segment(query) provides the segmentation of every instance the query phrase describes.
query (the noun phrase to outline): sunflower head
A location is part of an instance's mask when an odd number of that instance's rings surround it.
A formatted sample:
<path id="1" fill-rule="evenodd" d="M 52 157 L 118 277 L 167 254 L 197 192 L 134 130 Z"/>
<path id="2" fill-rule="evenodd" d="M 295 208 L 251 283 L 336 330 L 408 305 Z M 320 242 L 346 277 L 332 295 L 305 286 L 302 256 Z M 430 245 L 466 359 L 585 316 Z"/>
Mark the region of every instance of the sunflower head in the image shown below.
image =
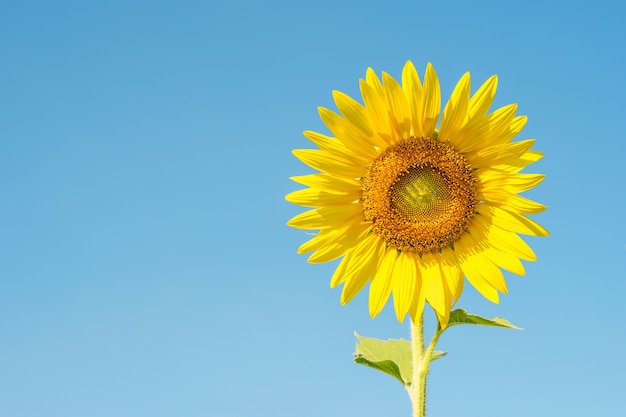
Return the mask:
<path id="1" fill-rule="evenodd" d="M 540 159 L 542 154 L 531 149 L 534 140 L 511 141 L 525 126 L 526 116 L 515 116 L 517 105 L 509 105 L 488 113 L 495 94 L 498 79 L 494 75 L 471 95 L 469 72 L 460 79 L 444 109 L 440 122 L 440 84 L 432 65 L 428 64 L 423 84 L 411 61 L 403 68 L 401 84 L 385 72 L 380 80 L 371 68 L 367 70 L 365 80 L 360 80 L 362 104 L 337 90 L 333 94 L 339 113 L 323 108 L 318 111 L 333 136 L 307 131 L 303 134 L 319 148 L 312 150 L 294 150 L 295 157 L 320 172 L 291 179 L 308 187 L 288 194 L 286 200 L 312 209 L 293 217 L 288 223 L 292 227 L 317 231 L 316 235 L 299 248 L 298 253 L 313 252 L 308 260 L 314 264 L 342 258 L 331 280 L 331 287 L 343 284 L 341 303 L 346 304 L 369 282 L 369 307 L 372 318 L 380 312 L 392 294 L 397 318 L 401 322 L 408 313 L 414 321 L 422 313 L 425 303 L 431 304 L 443 328 L 447 324 L 451 308 L 461 295 L 465 278 L 487 299 L 498 303 L 498 292 L 508 292 L 502 269 L 524 276 L 524 268 L 520 260 L 535 261 L 536 255 L 517 234 L 544 236 L 549 232 L 525 215 L 542 211 L 546 207 L 518 195 L 542 182 L 543 175 L 520 173 L 526 166 Z"/>

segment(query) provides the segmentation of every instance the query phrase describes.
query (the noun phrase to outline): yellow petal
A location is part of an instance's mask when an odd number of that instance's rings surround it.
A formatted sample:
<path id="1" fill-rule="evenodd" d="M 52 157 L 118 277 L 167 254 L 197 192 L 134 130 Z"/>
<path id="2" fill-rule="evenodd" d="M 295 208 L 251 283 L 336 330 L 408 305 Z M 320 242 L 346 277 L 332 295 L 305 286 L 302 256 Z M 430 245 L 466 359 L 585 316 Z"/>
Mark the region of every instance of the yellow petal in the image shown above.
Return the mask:
<path id="1" fill-rule="evenodd" d="M 331 288 L 333 288 L 347 280 L 349 280 L 349 277 L 361 269 L 363 265 L 370 261 L 374 254 L 377 246 L 378 239 L 376 235 L 371 233 L 364 237 L 362 241 L 357 244 L 354 248 L 346 252 L 346 254 L 336 269 L 331 279 L 330 284 Z"/>
<path id="2" fill-rule="evenodd" d="M 441 122 L 441 126 L 439 134 L 439 139 L 446 140 L 454 137 L 462 125 L 467 115 L 470 95 L 470 75 L 467 71 L 457 84 L 444 110 Z"/>
<path id="3" fill-rule="evenodd" d="M 495 96 L 497 88 L 498 80 L 497 76 L 493 75 L 472 95 L 469 106 L 468 117 L 470 119 L 483 117 L 486 113 L 491 105 Z"/>
<path id="4" fill-rule="evenodd" d="M 519 172 L 527 166 L 539 160 L 543 157 L 543 153 L 538 151 L 533 151 L 531 150 L 522 156 L 516 161 L 509 161 L 504 165 L 501 164 L 493 166 L 493 168 L 509 172 Z"/>
<path id="5" fill-rule="evenodd" d="M 490 223 L 484 216 L 476 215 L 472 221 L 472 224 L 469 229 L 471 234 L 475 228 L 477 234 L 482 234 L 489 245 L 503 252 L 509 253 L 519 258 L 529 261 L 535 261 L 537 257 L 530 247 L 515 233 L 506 231 Z"/>
<path id="6" fill-rule="evenodd" d="M 485 250 L 485 255 L 490 259 L 492 263 L 510 272 L 521 276 L 525 276 L 525 269 L 522 263 L 518 258 L 513 255 L 501 251 L 491 247 Z"/>
<path id="7" fill-rule="evenodd" d="M 319 150 L 293 150 L 292 153 L 300 160 L 304 163 L 317 170 L 341 177 L 353 179 L 365 176 L 366 172 L 365 168 L 356 164 L 351 160 L 344 157 L 340 157 L 327 151 Z"/>
<path id="8" fill-rule="evenodd" d="M 348 149 L 337 138 L 329 136 L 316 132 L 307 130 L 303 132 L 304 136 L 315 144 L 322 150 L 329 151 L 343 155 L 346 157 L 353 156 L 352 152 Z"/>
<path id="9" fill-rule="evenodd" d="M 411 133 L 411 123 L 410 108 L 402 89 L 395 79 L 385 72 L 383 72 L 383 83 L 387 94 L 388 110 L 390 117 L 391 126 L 396 135 L 396 140 L 401 140 L 410 137 Z"/>
<path id="10" fill-rule="evenodd" d="M 318 233 L 313 235 L 313 237 L 308 241 L 302 244 L 298 249 L 297 253 L 302 254 L 319 249 L 326 245 L 331 245 L 337 242 L 341 242 L 350 238 L 345 235 L 352 233 L 357 234 L 357 235 L 368 229 L 368 224 L 363 223 L 361 218 L 356 217 L 348 221 L 344 222 L 339 227 L 327 228 L 323 229 Z"/>
<path id="11" fill-rule="evenodd" d="M 463 238 L 455 242 L 455 252 L 457 259 L 461 266 L 465 275 L 470 283 L 475 288 L 486 298 L 494 303 L 499 303 L 499 298 L 497 290 L 487 281 L 486 281 L 481 273 L 480 268 L 481 262 L 476 260 L 472 248 L 472 242 L 466 234 Z"/>
<path id="12" fill-rule="evenodd" d="M 418 137 L 428 136 L 423 132 L 423 127 L 421 111 L 422 89 L 422 84 L 415 68 L 411 61 L 407 61 L 403 69 L 402 76 L 402 87 L 410 109 L 411 121 L 411 135 Z"/>
<path id="13" fill-rule="evenodd" d="M 348 266 L 352 261 L 353 263 L 354 252 L 356 249 L 356 247 L 351 250 L 347 251 L 335 269 L 332 278 L 331 276 L 330 287 L 333 288 L 342 283 L 347 279 L 345 273 Z"/>
<path id="14" fill-rule="evenodd" d="M 440 256 L 427 253 L 422 255 L 420 269 L 424 287 L 426 300 L 434 310 L 442 327 L 447 325 L 451 304 L 451 296 L 447 287 L 444 277 L 440 268 L 439 261 Z"/>
<path id="15" fill-rule="evenodd" d="M 345 119 L 336 113 L 320 106 L 318 109 L 321 119 L 335 136 L 339 140 L 352 152 L 361 158 L 361 162 L 367 165 L 369 161 L 377 155 L 374 145 L 368 141 L 366 136 L 362 136 L 358 130 Z"/>
<path id="16" fill-rule="evenodd" d="M 413 268 L 415 269 L 416 273 L 416 283 L 415 292 L 412 298 L 411 306 L 409 308 L 409 313 L 414 324 L 418 319 L 422 317 L 425 303 L 425 287 L 423 278 L 421 274 L 420 267 L 420 262 L 419 255 L 413 253 L 408 254 L 408 261 L 413 264 Z"/>
<path id="17" fill-rule="evenodd" d="M 508 127 L 503 130 L 498 136 L 496 142 L 501 144 L 505 144 L 510 142 L 524 127 L 527 121 L 527 116 L 521 115 L 513 118 Z"/>
<path id="18" fill-rule="evenodd" d="M 313 264 L 320 263 L 326 263 L 338 258 L 343 255 L 349 250 L 355 247 L 368 231 L 371 226 L 367 224 L 354 225 L 342 229 L 333 235 L 333 237 L 324 242 L 323 246 L 318 249 L 308 258 L 308 262 Z"/>
<path id="19" fill-rule="evenodd" d="M 452 306 L 460 299 L 464 285 L 464 275 L 460 265 L 457 263 L 455 255 L 452 249 L 447 248 L 441 251 L 441 261 L 440 266 L 443 274 L 446 280 L 449 291 L 452 298 Z"/>
<path id="20" fill-rule="evenodd" d="M 373 318 L 378 315 L 386 303 L 390 295 L 391 290 L 392 274 L 393 268 L 397 258 L 397 251 L 392 248 L 386 250 L 386 252 L 370 285 L 369 300 L 369 306 L 370 316 Z"/>
<path id="21" fill-rule="evenodd" d="M 351 204 L 360 198 L 361 193 L 358 189 L 348 193 L 332 193 L 313 188 L 305 188 L 307 189 L 298 190 L 288 194 L 285 197 L 286 200 L 292 203 L 308 207 L 316 207 Z"/>
<path id="22" fill-rule="evenodd" d="M 393 270 L 393 300 L 397 318 L 399 322 L 403 321 L 413 301 L 418 283 L 417 269 L 415 264 L 411 259 L 410 255 L 403 251 L 398 257 Z"/>
<path id="23" fill-rule="evenodd" d="M 362 256 L 372 247 L 368 246 L 372 243 L 373 232 L 363 238 L 355 247 L 347 251 L 345 256 L 336 268 L 330 281 L 330 288 L 334 288 L 346 280 L 346 276 L 345 273 L 352 267 L 355 262 L 360 262 L 362 263 L 365 258 Z"/>
<path id="24" fill-rule="evenodd" d="M 377 91 L 372 86 L 361 80 L 360 85 L 361 93 L 372 129 L 374 134 L 378 136 L 377 140 L 386 145 L 391 144 L 393 140 L 389 125 L 388 114 L 386 107 L 386 100 L 384 95 L 381 97 Z"/>
<path id="25" fill-rule="evenodd" d="M 325 190 L 329 192 L 342 193 L 352 193 L 361 189 L 361 181 L 342 178 L 338 178 L 327 174 L 311 174 L 307 175 L 290 177 L 290 179 L 297 183 L 321 190 Z"/>
<path id="26" fill-rule="evenodd" d="M 493 206 L 488 206 L 487 210 L 482 210 L 481 213 L 485 216 L 496 226 L 508 231 L 535 236 L 548 236 L 549 232 L 542 226 L 518 213 L 509 211 L 505 209 Z"/>
<path id="27" fill-rule="evenodd" d="M 481 252 L 481 253 L 477 255 L 474 261 L 478 267 L 480 275 L 493 287 L 497 290 L 503 293 L 508 293 L 508 288 L 505 279 L 501 270 L 494 264 L 493 264 L 485 254 Z"/>
<path id="28" fill-rule="evenodd" d="M 334 90 L 332 94 L 337 107 L 343 116 L 359 129 L 361 133 L 369 137 L 372 137 L 372 131 L 366 110 L 363 105 L 362 105 L 344 93 Z"/>
<path id="29" fill-rule="evenodd" d="M 310 264 L 319 264 L 329 262 L 334 260 L 344 255 L 346 250 L 344 246 L 338 243 L 332 244 L 327 244 L 323 246 L 319 249 L 314 252 L 307 260 Z"/>
<path id="30" fill-rule="evenodd" d="M 484 189 L 489 188 L 500 190 L 506 190 L 513 193 L 521 193 L 535 187 L 544 180 L 545 175 L 541 174 L 518 174 L 492 170 L 486 170 L 479 173 L 480 180 Z"/>
<path id="31" fill-rule="evenodd" d="M 423 131 L 426 136 L 431 136 L 435 131 L 439 117 L 441 104 L 440 87 L 437 75 L 432 65 L 428 63 L 426 70 L 422 98 L 422 109 Z"/>
<path id="32" fill-rule="evenodd" d="M 356 230 L 359 234 L 363 227 L 364 223 L 362 218 L 358 216 L 355 216 L 347 221 L 342 222 L 338 227 L 329 227 L 322 229 L 317 233 L 307 233 L 313 237 L 308 241 L 303 243 L 298 249 L 298 254 L 302 255 L 302 254 L 316 250 L 327 244 L 337 241 L 337 239 L 341 238 L 342 234 L 349 233 Z"/>
<path id="33" fill-rule="evenodd" d="M 480 198 L 492 205 L 501 207 L 513 212 L 524 214 L 531 214 L 538 213 L 545 210 L 546 206 L 510 192 L 502 189 L 498 190 L 492 188 L 480 189 Z"/>
<path id="34" fill-rule="evenodd" d="M 495 165 L 513 163 L 529 151 L 535 141 L 534 138 L 513 143 L 509 143 L 492 146 L 478 150 L 475 155 L 471 155 L 472 166 L 475 168 L 488 167 L 492 167 Z"/>
<path id="35" fill-rule="evenodd" d="M 317 249 L 323 245 L 325 241 L 329 239 L 334 232 L 334 230 L 330 229 L 325 229 L 320 232 L 316 234 L 309 240 L 301 245 L 297 250 L 297 254 L 303 254 Z"/>
<path id="36" fill-rule="evenodd" d="M 366 71 L 366 77 L 365 81 L 375 90 L 377 94 L 381 99 L 385 97 L 385 94 L 383 86 L 375 72 L 370 66 Z"/>
<path id="37" fill-rule="evenodd" d="M 296 228 L 313 230 L 339 226 L 354 218 L 363 216 L 360 204 L 352 204 L 344 206 L 329 206 L 307 211 L 294 216 L 287 224 L 292 227 Z"/>
<path id="38" fill-rule="evenodd" d="M 473 123 L 466 124 L 459 132 L 455 141 L 455 146 L 462 152 L 471 152 L 483 148 L 501 143 L 499 139 L 499 135 L 508 128 L 517 110 L 517 104 L 513 104 L 503 107 L 484 117 Z"/>
<path id="39" fill-rule="evenodd" d="M 378 269 L 385 252 L 384 242 L 377 238 L 373 233 L 372 244 L 368 246 L 368 251 L 363 254 L 360 258 L 353 256 L 354 262 L 349 265 L 346 269 L 345 276 L 345 282 L 340 299 L 340 303 L 344 305 L 350 301 L 375 275 Z"/>

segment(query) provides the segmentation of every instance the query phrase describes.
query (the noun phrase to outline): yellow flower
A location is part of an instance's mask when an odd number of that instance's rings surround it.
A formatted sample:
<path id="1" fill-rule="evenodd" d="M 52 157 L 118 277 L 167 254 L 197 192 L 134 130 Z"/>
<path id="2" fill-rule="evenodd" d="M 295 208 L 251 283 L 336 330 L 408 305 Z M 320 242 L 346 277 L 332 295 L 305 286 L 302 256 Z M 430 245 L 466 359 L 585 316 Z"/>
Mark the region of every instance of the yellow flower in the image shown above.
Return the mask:
<path id="1" fill-rule="evenodd" d="M 507 293 L 507 286 L 501 268 L 521 276 L 526 273 L 520 260 L 536 261 L 535 253 L 517 234 L 547 236 L 547 230 L 524 215 L 543 211 L 545 206 L 518 195 L 540 183 L 545 175 L 520 173 L 523 168 L 541 158 L 542 154 L 531 149 L 534 139 L 511 142 L 526 124 L 527 116 L 515 116 L 517 105 L 511 104 L 487 114 L 496 92 L 497 76 L 491 77 L 471 96 L 468 72 L 459 81 L 446 105 L 438 128 L 441 104 L 439 81 L 431 63 L 427 66 L 423 85 L 411 61 L 404 66 L 401 84 L 384 71 L 381 81 L 370 67 L 359 84 L 364 105 L 337 90 L 332 93 L 339 113 L 319 107 L 320 116 L 334 137 L 310 131 L 303 132 L 320 149 L 292 151 L 299 160 L 321 172 L 290 179 L 309 187 L 286 195 L 288 201 L 311 209 L 292 218 L 287 224 L 295 228 L 320 231 L 298 249 L 298 253 L 313 252 L 308 260 L 312 263 L 324 263 L 343 256 L 331 280 L 331 288 L 343 283 L 341 303 L 346 304 L 370 281 L 369 310 L 373 318 L 381 311 L 392 293 L 397 319 L 402 322 L 408 312 L 414 322 L 422 313 L 426 301 L 431 305 L 443 327 L 447 325 L 451 308 L 461 296 L 465 277 L 488 300 L 498 303 L 498 292 Z"/>

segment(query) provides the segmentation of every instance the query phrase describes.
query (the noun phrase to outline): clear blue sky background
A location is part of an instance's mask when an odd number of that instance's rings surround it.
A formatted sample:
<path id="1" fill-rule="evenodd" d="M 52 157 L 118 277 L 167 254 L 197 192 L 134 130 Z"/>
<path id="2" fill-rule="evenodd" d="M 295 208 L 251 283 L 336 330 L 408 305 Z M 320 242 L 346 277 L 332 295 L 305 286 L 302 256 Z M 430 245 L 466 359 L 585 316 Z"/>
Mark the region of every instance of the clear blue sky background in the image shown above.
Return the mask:
<path id="1" fill-rule="evenodd" d="M 500 80 L 495 106 L 516 102 L 530 120 L 519 138 L 534 137 L 545 158 L 530 171 L 547 173 L 546 181 L 527 195 L 548 205 L 550 210 L 534 217 L 551 230 L 551 238 L 528 238 L 540 260 L 527 266 L 527 277 L 508 276 L 510 293 L 493 306 L 468 285 L 459 305 L 485 317 L 503 316 L 526 330 L 456 327 L 444 335 L 439 347 L 451 353 L 433 365 L 429 386 L 429 417 L 622 416 L 626 415 L 624 295 L 626 291 L 625 54 L 624 6 L 611 1 L 312 1 L 2 1 L 0 14 L 0 416 L 15 417 L 280 417 L 409 416 L 411 405 L 403 388 L 393 379 L 353 363 L 354 331 L 373 337 L 408 337 L 408 323 L 398 324 L 390 306 L 375 320 L 369 319 L 365 292 L 344 308 L 339 305 L 340 290 L 328 288 L 334 264 L 310 265 L 295 250 L 307 237 L 284 223 L 302 209 L 284 202 L 284 195 L 299 187 L 287 177 L 312 172 L 291 155 L 291 149 L 312 147 L 300 134 L 307 129 L 327 132 L 317 116 L 316 106 L 333 107 L 331 91 L 336 88 L 358 98 L 358 80 L 369 66 L 398 76 L 406 60 L 411 59 L 422 74 L 428 61 L 435 65 L 446 98 L 464 71 L 471 71 L 474 89 L 495 72 Z"/>

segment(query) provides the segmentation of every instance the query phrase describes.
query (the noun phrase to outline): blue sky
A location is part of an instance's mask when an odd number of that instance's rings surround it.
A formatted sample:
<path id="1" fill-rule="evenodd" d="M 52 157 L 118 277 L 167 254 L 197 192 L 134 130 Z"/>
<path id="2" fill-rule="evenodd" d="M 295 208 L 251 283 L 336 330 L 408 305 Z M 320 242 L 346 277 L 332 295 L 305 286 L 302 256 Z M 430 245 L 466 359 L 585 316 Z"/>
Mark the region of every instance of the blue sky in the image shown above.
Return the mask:
<path id="1" fill-rule="evenodd" d="M 474 89 L 495 72 L 500 78 L 494 108 L 514 102 L 530 120 L 519 138 L 534 138 L 546 157 L 528 171 L 546 173 L 546 181 L 526 195 L 549 206 L 548 211 L 534 217 L 553 233 L 549 238 L 528 238 L 540 261 L 527 265 L 527 277 L 507 276 L 510 292 L 494 306 L 468 285 L 458 306 L 488 317 L 503 316 L 526 330 L 457 327 L 444 334 L 439 346 L 450 354 L 432 366 L 428 396 L 430 416 L 505 417 L 566 415 L 624 417 L 626 326 L 622 317 L 626 290 L 626 189 L 623 178 L 626 103 L 624 6 L 609 1 L 512 2 L 232 1 L 212 1 L 5 1 L 0 15 L 0 415 L 16 417 L 128 416 L 249 417 L 409 416 L 409 397 L 395 380 L 353 363 L 354 331 L 373 338 L 408 337 L 408 323 L 398 324 L 389 305 L 376 320 L 369 319 L 365 292 L 344 308 L 339 305 L 340 290 L 328 286 L 335 263 L 311 266 L 295 250 L 307 237 L 284 223 L 302 210 L 284 201 L 285 194 L 298 188 L 288 177 L 312 172 L 291 155 L 292 148 L 310 148 L 302 130 L 327 131 L 317 116 L 317 106 L 333 107 L 331 92 L 335 88 L 358 98 L 358 80 L 369 66 L 398 76 L 406 60 L 412 60 L 420 72 L 432 61 L 446 98 L 464 72 L 470 70 Z"/>

